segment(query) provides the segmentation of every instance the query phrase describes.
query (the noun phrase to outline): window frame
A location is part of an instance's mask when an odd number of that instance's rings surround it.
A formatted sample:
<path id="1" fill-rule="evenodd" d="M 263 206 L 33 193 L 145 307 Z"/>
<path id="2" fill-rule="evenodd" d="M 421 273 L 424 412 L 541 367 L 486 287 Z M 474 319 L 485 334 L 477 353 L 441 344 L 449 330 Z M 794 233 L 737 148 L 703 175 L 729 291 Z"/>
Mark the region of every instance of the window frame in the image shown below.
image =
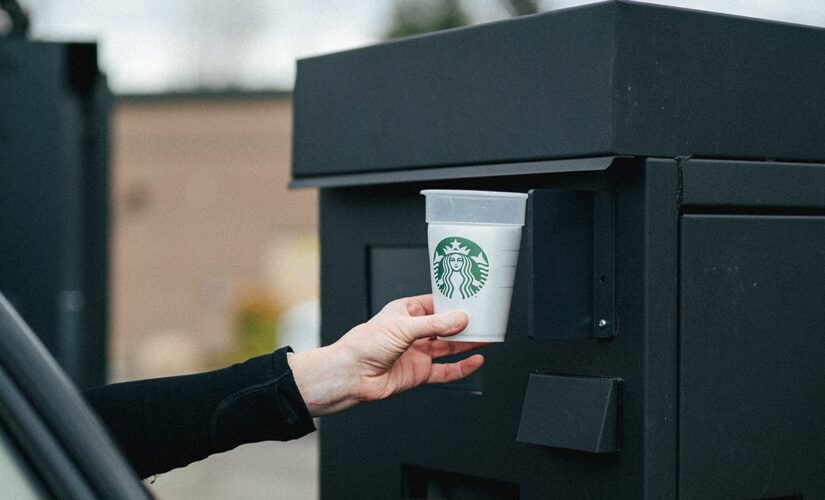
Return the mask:
<path id="1" fill-rule="evenodd" d="M 150 495 L 116 447 L 96 415 L 88 406 L 76 386 L 72 383 L 4 296 L 0 292 L 0 423 L 32 465 L 33 472 L 41 478 L 53 495 L 63 498 L 148 499 Z"/>

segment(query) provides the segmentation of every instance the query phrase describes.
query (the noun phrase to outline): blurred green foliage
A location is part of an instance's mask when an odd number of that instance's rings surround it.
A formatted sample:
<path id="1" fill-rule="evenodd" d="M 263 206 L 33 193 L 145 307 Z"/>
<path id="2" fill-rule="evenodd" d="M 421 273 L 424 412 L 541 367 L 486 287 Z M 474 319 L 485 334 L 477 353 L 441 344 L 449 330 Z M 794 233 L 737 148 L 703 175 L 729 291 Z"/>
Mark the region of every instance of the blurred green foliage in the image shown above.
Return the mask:
<path id="1" fill-rule="evenodd" d="M 244 296 L 237 304 L 233 312 L 233 347 L 229 361 L 234 363 L 243 361 L 251 357 L 272 352 L 277 345 L 278 327 L 281 314 L 281 309 L 276 300 L 269 294 L 265 292 L 256 292 Z"/>
<path id="2" fill-rule="evenodd" d="M 463 26 L 469 24 L 469 18 L 459 0 L 425 0 L 409 1 L 402 0 L 396 2 L 390 27 L 385 36 L 388 39 L 404 37 Z"/>
<path id="3" fill-rule="evenodd" d="M 467 12 L 461 0 L 396 0 L 392 18 L 389 28 L 385 34 L 385 39 L 392 39 L 454 28 L 471 24 L 471 17 Z M 498 0 L 511 16 L 518 16 L 537 13 L 540 9 L 537 0 Z"/>
<path id="4" fill-rule="evenodd" d="M 537 0 L 499 0 L 513 17 L 532 14 L 539 12 L 539 6 Z"/>

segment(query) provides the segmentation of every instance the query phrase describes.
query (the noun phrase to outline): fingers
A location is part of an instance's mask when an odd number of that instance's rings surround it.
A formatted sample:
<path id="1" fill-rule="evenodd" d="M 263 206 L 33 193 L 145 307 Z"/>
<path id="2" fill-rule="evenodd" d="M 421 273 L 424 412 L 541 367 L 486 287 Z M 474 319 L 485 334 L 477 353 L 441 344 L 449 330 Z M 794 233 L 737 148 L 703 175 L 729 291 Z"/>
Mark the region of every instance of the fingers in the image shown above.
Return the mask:
<path id="1" fill-rule="evenodd" d="M 429 384 L 446 383 L 461 379 L 477 371 L 484 364 L 484 358 L 481 354 L 476 354 L 458 362 L 445 364 L 432 364 L 427 383 Z"/>
<path id="2" fill-rule="evenodd" d="M 467 326 L 468 320 L 466 313 L 459 311 L 453 311 L 448 313 L 420 316 L 400 318 L 395 319 L 398 329 L 407 339 L 411 343 L 418 339 L 427 338 L 438 336 L 447 336 L 457 334 Z"/>
<path id="3" fill-rule="evenodd" d="M 491 345 L 489 342 L 453 342 L 441 340 L 434 340 L 429 345 L 429 354 L 434 358 L 463 353 L 466 352 Z"/>

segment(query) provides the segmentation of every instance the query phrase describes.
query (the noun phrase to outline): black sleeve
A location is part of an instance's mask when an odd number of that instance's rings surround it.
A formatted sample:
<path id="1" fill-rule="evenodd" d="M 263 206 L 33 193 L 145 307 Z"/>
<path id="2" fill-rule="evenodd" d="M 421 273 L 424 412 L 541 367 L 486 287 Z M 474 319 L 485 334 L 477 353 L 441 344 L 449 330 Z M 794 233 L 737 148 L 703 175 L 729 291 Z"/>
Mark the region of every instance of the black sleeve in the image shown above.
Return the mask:
<path id="1" fill-rule="evenodd" d="M 288 440 L 297 438 L 315 430 L 312 419 L 296 385 L 286 358 L 289 346 L 273 352 L 220 370 L 198 374 L 105 385 L 84 391 L 85 398 L 101 418 L 126 457 L 142 478 L 189 464 L 212 454 L 232 449 L 242 444 L 270 440 Z"/>

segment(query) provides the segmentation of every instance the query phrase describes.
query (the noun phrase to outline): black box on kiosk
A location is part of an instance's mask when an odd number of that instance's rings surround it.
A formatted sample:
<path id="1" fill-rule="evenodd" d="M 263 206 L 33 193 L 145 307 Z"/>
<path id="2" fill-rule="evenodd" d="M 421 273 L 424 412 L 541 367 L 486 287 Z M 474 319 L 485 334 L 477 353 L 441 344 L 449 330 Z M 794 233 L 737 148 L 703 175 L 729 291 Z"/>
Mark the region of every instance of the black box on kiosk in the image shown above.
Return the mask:
<path id="1" fill-rule="evenodd" d="M 487 362 L 479 373 L 459 383 L 428 387 L 326 418 L 321 425 L 321 493 L 323 498 L 817 498 L 825 496 L 825 428 L 820 417 L 825 411 L 825 336 L 825 98 L 824 29 L 626 2 L 608 2 L 408 39 L 299 61 L 295 95 L 293 186 L 321 188 L 322 290 L 322 339 L 329 344 L 396 297 L 430 292 L 423 189 L 438 188 L 529 192 L 528 210 L 506 341 L 486 349 Z"/>
<path id="2" fill-rule="evenodd" d="M 109 150 L 109 118 L 112 96 L 97 63 L 97 46 L 92 43 L 59 43 L 0 38 L 0 290 L 21 314 L 74 382 L 83 387 L 103 384 L 106 379 L 106 353 L 108 322 Z"/>

